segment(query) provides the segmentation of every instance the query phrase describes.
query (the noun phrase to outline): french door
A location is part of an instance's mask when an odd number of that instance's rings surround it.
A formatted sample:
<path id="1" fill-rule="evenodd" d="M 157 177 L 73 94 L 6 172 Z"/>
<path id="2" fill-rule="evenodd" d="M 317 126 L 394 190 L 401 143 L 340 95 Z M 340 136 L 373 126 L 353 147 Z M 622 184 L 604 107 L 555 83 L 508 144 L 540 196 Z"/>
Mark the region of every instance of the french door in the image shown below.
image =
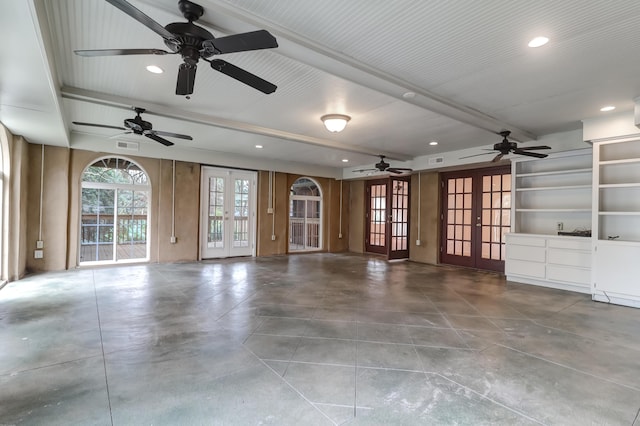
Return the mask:
<path id="1" fill-rule="evenodd" d="M 256 186 L 256 173 L 244 171 L 206 167 L 202 167 L 201 196 L 201 259 L 237 256 L 250 256 L 255 255 L 255 244 L 256 222 L 255 210 L 256 198 L 255 190 Z"/>
<path id="2" fill-rule="evenodd" d="M 393 177 L 386 179 L 366 181 L 366 196 L 367 202 L 365 248 L 367 252 L 377 253 L 387 255 L 389 259 L 396 259 L 407 258 L 409 254 L 408 240 L 409 236 L 409 177 Z"/>
<path id="3" fill-rule="evenodd" d="M 503 272 L 505 255 L 505 235 L 510 229 L 511 187 L 510 167 L 504 167 L 443 173 L 441 182 L 442 192 L 442 212 L 441 216 L 442 226 L 442 236 L 440 261 L 444 263 Z"/>

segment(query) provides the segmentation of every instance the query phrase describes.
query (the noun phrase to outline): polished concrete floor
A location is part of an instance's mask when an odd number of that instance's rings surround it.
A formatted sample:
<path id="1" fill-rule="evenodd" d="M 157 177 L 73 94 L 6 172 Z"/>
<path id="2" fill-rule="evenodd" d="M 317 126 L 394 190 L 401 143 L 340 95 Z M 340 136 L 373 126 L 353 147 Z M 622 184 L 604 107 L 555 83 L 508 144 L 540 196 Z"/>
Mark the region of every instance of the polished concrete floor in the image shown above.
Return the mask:
<path id="1" fill-rule="evenodd" d="M 133 265 L 42 274 L 9 284 L 0 291 L 0 424 L 87 425 L 297 425 L 490 424 L 627 425 L 640 424 L 640 310 L 592 302 L 586 295 L 510 283 L 497 274 L 405 262 L 388 263 L 378 258 L 356 255 L 309 254 L 303 255 L 176 264 Z"/>

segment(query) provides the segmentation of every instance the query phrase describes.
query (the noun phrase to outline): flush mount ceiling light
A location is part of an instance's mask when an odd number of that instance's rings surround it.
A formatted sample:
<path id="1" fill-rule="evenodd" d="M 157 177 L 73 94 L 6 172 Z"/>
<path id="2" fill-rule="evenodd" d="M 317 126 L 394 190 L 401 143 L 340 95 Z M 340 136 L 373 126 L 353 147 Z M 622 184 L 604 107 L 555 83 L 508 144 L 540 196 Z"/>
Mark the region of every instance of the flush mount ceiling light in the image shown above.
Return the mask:
<path id="1" fill-rule="evenodd" d="M 155 65 L 150 65 L 145 68 L 150 72 L 155 74 L 159 74 L 163 73 L 163 69 Z"/>
<path id="2" fill-rule="evenodd" d="M 263 147 L 263 145 L 255 145 L 255 148 L 258 149 L 262 149 Z"/>
<path id="3" fill-rule="evenodd" d="M 616 107 L 611 105 L 607 105 L 609 106 L 605 106 L 600 109 L 601 112 L 606 112 L 615 110 Z"/>
<path id="4" fill-rule="evenodd" d="M 349 160 L 345 158 L 346 159 L 342 159 L 342 162 L 346 163 L 350 161 Z"/>
<path id="5" fill-rule="evenodd" d="M 348 121 L 350 121 L 350 117 L 346 115 L 340 114 L 329 114 L 321 117 L 326 129 L 331 132 L 335 133 L 340 132 L 345 128 Z"/>
<path id="6" fill-rule="evenodd" d="M 436 141 L 432 141 L 428 143 L 430 144 L 428 145 L 434 146 L 438 145 L 438 142 Z"/>
<path id="7" fill-rule="evenodd" d="M 540 47 L 548 43 L 549 42 L 549 38 L 543 36 L 540 36 L 533 38 L 528 44 L 529 47 L 535 48 Z"/>

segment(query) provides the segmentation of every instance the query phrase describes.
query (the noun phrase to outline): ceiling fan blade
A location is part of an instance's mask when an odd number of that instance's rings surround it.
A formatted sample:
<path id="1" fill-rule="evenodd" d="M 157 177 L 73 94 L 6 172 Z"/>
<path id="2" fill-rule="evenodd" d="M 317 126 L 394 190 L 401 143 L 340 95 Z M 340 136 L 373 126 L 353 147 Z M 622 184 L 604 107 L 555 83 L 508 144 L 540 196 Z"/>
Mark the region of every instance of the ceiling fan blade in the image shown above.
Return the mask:
<path id="1" fill-rule="evenodd" d="M 532 152 L 529 152 L 522 149 L 515 149 L 514 148 L 513 153 L 517 154 L 522 155 L 539 158 L 545 158 L 549 155 L 548 154 L 544 154 Z"/>
<path id="2" fill-rule="evenodd" d="M 124 131 L 126 132 L 119 133 L 115 135 L 111 136 L 109 136 L 109 139 L 116 139 L 125 135 L 128 135 L 133 133 L 133 131 Z"/>
<path id="3" fill-rule="evenodd" d="M 126 1 L 124 0 L 107 0 L 107 2 L 111 4 L 147 27 L 158 34 L 166 40 L 173 40 L 177 42 L 175 36 L 160 24 Z"/>
<path id="4" fill-rule="evenodd" d="M 186 63 L 182 63 L 179 68 L 176 89 L 176 95 L 189 95 L 193 93 L 196 71 L 197 68 L 196 65 L 191 65 Z"/>
<path id="5" fill-rule="evenodd" d="M 238 67 L 223 60 L 218 59 L 210 60 L 211 67 L 216 70 L 258 90 L 266 94 L 274 93 L 277 88 L 277 86 L 253 74 Z"/>
<path id="6" fill-rule="evenodd" d="M 180 134 L 168 132 L 154 130 L 151 132 L 157 135 L 171 137 L 188 140 L 193 140 L 192 136 Z"/>
<path id="7" fill-rule="evenodd" d="M 474 157 L 486 155 L 492 154 L 496 151 L 492 150 L 489 150 L 493 152 L 489 152 L 483 153 L 471 155 L 470 156 L 460 157 L 460 159 L 462 159 Z"/>
<path id="8" fill-rule="evenodd" d="M 547 149 L 551 149 L 551 147 L 547 146 L 530 146 L 526 147 L 522 147 L 518 149 L 527 150 L 538 150 Z"/>
<path id="9" fill-rule="evenodd" d="M 170 146 L 174 145 L 174 143 L 167 140 L 156 135 L 156 134 L 149 132 L 145 132 L 144 135 L 145 136 L 149 138 L 166 146 Z"/>
<path id="10" fill-rule="evenodd" d="M 503 158 L 506 154 L 502 153 L 501 153 L 497 155 L 490 161 L 493 162 L 497 162 Z"/>
<path id="11" fill-rule="evenodd" d="M 81 122 L 77 122 L 73 121 L 72 123 L 76 125 L 90 126 L 95 127 L 112 129 L 123 130 L 127 130 L 126 128 L 117 126 L 106 125 L 91 123 Z"/>
<path id="12" fill-rule="evenodd" d="M 103 56 L 130 55 L 142 55 L 149 54 L 160 55 L 173 54 L 172 52 L 168 52 L 160 49 L 100 49 L 96 50 L 75 50 L 74 53 L 80 56 L 90 57 Z"/>
<path id="13" fill-rule="evenodd" d="M 391 173 L 400 174 L 411 172 L 413 171 L 413 169 L 407 168 L 399 168 L 391 167 L 384 170 Z"/>
<path id="14" fill-rule="evenodd" d="M 274 36 L 264 29 L 256 31 L 232 35 L 213 39 L 208 41 L 214 46 L 216 51 L 222 54 L 229 53 L 274 48 L 278 47 L 278 44 Z"/>

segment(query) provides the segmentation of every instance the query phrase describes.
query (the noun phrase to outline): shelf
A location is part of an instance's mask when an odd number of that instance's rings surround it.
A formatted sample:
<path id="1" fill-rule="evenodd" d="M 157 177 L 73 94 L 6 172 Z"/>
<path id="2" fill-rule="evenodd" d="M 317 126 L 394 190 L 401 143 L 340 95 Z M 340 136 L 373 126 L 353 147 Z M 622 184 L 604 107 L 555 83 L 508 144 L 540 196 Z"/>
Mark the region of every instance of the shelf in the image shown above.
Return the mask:
<path id="1" fill-rule="evenodd" d="M 640 187 L 640 183 L 618 183 L 616 184 L 601 184 L 600 183 L 599 188 L 603 189 L 608 188 L 627 188 Z"/>
<path id="2" fill-rule="evenodd" d="M 601 211 L 597 213 L 601 216 L 640 216 L 640 211 L 628 212 L 630 211 Z"/>
<path id="3" fill-rule="evenodd" d="M 545 187 L 525 188 L 516 188 L 516 192 L 525 191 L 537 191 L 544 190 L 542 191 L 555 190 L 565 190 L 584 189 L 591 190 L 592 186 L 590 185 L 569 185 L 565 186 L 549 186 Z"/>
<path id="4" fill-rule="evenodd" d="M 593 211 L 590 209 L 569 209 L 571 208 L 564 209 L 558 208 L 554 208 L 552 209 L 517 209 L 514 211 L 519 212 L 545 212 L 552 213 L 562 212 L 569 213 L 590 213 Z"/>
<path id="5" fill-rule="evenodd" d="M 599 165 L 602 166 L 612 165 L 621 164 L 625 164 L 640 163 L 640 158 L 626 158 L 628 159 L 612 160 L 600 161 Z"/>
<path id="6" fill-rule="evenodd" d="M 516 178 L 531 177 L 543 176 L 562 175 L 572 174 L 589 173 L 593 172 L 591 168 L 580 168 L 582 169 L 565 170 L 561 170 L 542 172 L 526 173 L 516 174 Z"/>

